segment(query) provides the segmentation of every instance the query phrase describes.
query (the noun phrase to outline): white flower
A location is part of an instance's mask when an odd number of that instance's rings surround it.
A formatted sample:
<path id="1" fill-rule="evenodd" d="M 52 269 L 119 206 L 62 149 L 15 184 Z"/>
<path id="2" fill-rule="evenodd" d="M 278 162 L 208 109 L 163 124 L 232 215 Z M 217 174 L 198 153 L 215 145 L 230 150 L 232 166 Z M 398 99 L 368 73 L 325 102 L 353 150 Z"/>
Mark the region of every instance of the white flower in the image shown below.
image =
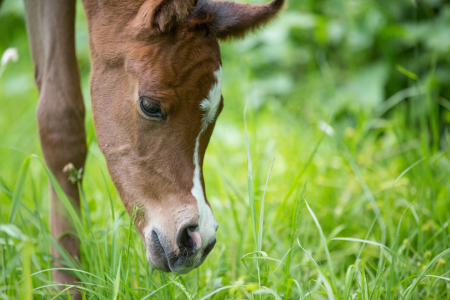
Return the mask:
<path id="1" fill-rule="evenodd" d="M 325 132 L 327 135 L 332 136 L 333 136 L 334 132 L 334 129 L 328 124 L 324 121 L 320 121 L 319 123 L 319 127 L 321 131 Z"/>
<path id="2" fill-rule="evenodd" d="M 6 49 L 2 56 L 1 61 L 1 66 L 6 66 L 10 61 L 17 62 L 19 58 L 18 53 L 16 48 L 9 48 L 7 49 Z"/>

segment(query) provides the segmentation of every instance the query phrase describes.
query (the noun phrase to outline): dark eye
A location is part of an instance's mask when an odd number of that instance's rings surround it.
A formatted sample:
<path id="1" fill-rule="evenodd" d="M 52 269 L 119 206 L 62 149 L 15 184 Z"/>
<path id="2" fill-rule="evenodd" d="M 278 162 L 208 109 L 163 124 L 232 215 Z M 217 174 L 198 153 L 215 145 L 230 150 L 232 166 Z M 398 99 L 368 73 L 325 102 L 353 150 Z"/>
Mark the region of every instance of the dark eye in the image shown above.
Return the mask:
<path id="1" fill-rule="evenodd" d="M 157 102 L 150 99 L 146 97 L 140 97 L 140 105 L 141 109 L 147 116 L 164 120 L 166 120 L 166 116 L 162 113 L 160 105 Z"/>

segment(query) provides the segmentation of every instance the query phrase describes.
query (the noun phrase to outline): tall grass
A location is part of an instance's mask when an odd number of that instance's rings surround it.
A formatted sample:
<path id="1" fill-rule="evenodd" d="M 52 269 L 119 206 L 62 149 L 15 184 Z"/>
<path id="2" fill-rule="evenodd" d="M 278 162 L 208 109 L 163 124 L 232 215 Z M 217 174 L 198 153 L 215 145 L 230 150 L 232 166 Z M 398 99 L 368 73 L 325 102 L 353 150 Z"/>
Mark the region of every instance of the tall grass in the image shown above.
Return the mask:
<path id="1" fill-rule="evenodd" d="M 245 268 L 239 270 L 238 281 L 232 282 L 227 277 L 232 263 L 224 253 L 229 245 L 224 241 L 220 242 L 205 266 L 196 274 L 177 276 L 150 270 L 145 259 L 144 249 L 132 221 L 137 208 L 130 219 L 120 207 L 117 219 L 110 218 L 112 214 L 101 214 L 94 208 L 92 215 L 87 206 L 94 204 L 85 196 L 91 194 L 84 189 L 92 184 L 87 174 L 83 187 L 79 186 L 82 197 L 83 215 L 79 218 L 53 176 L 41 159 L 33 155 L 25 158 L 13 189 L 4 183 L 2 189 L 11 202 L 8 221 L 0 227 L 2 238 L 2 288 L 0 294 L 3 298 L 45 299 L 49 297 L 68 297 L 69 288 L 79 289 L 86 299 L 203 299 L 214 298 L 289 299 L 293 298 L 306 299 L 324 296 L 328 299 L 414 299 L 448 295 L 448 281 L 445 257 L 450 251 L 447 247 L 448 221 L 444 218 L 440 229 L 430 236 L 428 232 L 441 221 L 439 214 L 433 219 L 423 221 L 414 206 L 418 196 L 406 202 L 400 198 L 397 203 L 401 206 L 408 203 L 396 226 L 391 246 L 387 246 L 389 226 L 376 228 L 375 223 L 382 224 L 387 213 L 382 211 L 390 205 L 392 193 L 398 193 L 396 186 L 404 177 L 417 182 L 420 189 L 432 188 L 431 193 L 438 193 L 437 184 L 429 169 L 440 172 L 436 160 L 444 158 L 449 153 L 442 152 L 424 167 L 427 161 L 423 158 L 413 163 L 391 180 L 382 202 L 375 202 L 377 206 L 372 215 L 353 204 L 345 209 L 366 215 L 367 231 L 359 229 L 346 230 L 354 220 L 344 218 L 337 232 L 328 229 L 334 222 L 317 213 L 320 202 L 309 197 L 311 188 L 305 183 L 299 185 L 297 194 L 285 204 L 287 214 L 283 217 L 276 208 L 279 203 L 269 200 L 280 191 L 269 182 L 270 175 L 276 168 L 275 157 L 271 161 L 267 177 L 260 188 L 255 188 L 250 141 L 247 134 L 247 154 L 248 204 L 241 203 L 246 208 L 238 217 L 242 241 L 238 256 L 234 257 Z M 27 194 L 33 183 L 33 176 L 42 176 L 46 176 L 70 213 L 81 241 L 82 255 L 81 261 L 75 261 L 60 248 L 51 234 L 41 213 L 33 194 Z M 51 259 L 48 252 L 50 245 L 57 247 L 68 272 L 77 275 L 79 283 L 60 291 L 51 280 Z M 356 164 L 349 151 L 342 155 L 348 162 L 349 172 L 364 184 L 362 173 L 355 172 Z M 217 173 L 218 187 L 228 182 L 222 171 Z M 220 259 L 219 265 L 224 267 L 223 271 L 213 271 L 215 256 Z M 377 195 L 368 190 L 370 182 L 361 188 L 361 195 Z M 105 178 L 97 179 L 99 190 L 104 190 Z M 224 223 L 232 229 L 231 235 L 239 232 L 234 230 L 235 223 Z M 107 207 L 111 205 L 105 196 L 105 201 L 95 204 Z M 329 141 L 332 145 L 336 139 L 330 135 Z M 344 235 L 354 231 L 354 238 Z M 219 220 L 228 216 L 218 214 Z M 107 179 L 108 191 L 112 183 Z M 412 172 L 420 167 L 422 172 Z M 357 238 L 359 231 L 364 238 Z M 409 220 L 405 226 L 401 220 Z M 312 146 L 315 153 L 319 147 Z M 420 247 L 412 247 L 415 242 Z M 352 244 L 362 246 L 356 248 Z"/>
<path id="2" fill-rule="evenodd" d="M 348 79 L 360 70 L 343 70 L 329 62 L 324 52 L 317 50 L 315 57 L 319 70 L 309 68 L 306 76 L 296 78 L 290 93 L 269 94 L 266 84 L 253 77 L 247 78 L 249 72 L 265 74 L 268 67 L 254 66 L 254 62 L 276 56 L 265 48 L 270 33 L 239 44 L 223 44 L 225 109 L 218 121 L 206 155 L 204 170 L 206 192 L 220 227 L 215 248 L 199 269 L 182 276 L 152 270 L 146 260 L 144 247 L 132 221 L 138 209 L 130 216 L 126 213 L 108 174 L 104 159 L 96 144 L 89 103 L 87 49 L 82 35 L 77 38 L 87 115 L 86 125 L 89 138 L 89 150 L 83 182 L 79 187 L 81 197 L 81 216 L 77 215 L 53 176 L 41 159 L 35 116 L 37 94 L 32 81 L 32 64 L 24 35 L 17 34 L 15 42 L 21 59 L 4 70 L 0 84 L 0 299 L 69 299 L 68 289 L 77 288 L 85 299 L 334 299 L 446 299 L 450 297 L 449 229 L 450 209 L 450 135 L 442 120 L 444 115 L 450 115 L 450 103 L 436 91 L 436 77 L 442 72 L 434 55 L 426 63 L 418 54 L 419 67 L 397 62 L 391 70 L 408 82 L 373 106 L 356 108 L 354 99 L 341 93 Z M 48 181 L 54 187 L 74 221 L 81 245 L 81 260 L 74 260 L 60 247 L 49 230 Z M 76 284 L 60 291 L 52 280 L 51 271 L 55 268 L 49 246 L 57 248 L 67 271 L 79 279 Z M 260 52 L 238 52 L 258 43 L 264 44 Z M 275 50 L 294 57 L 294 53 L 280 47 Z M 277 83 L 286 88 L 282 75 Z M 361 57 L 356 53 L 354 59 L 355 66 Z M 326 26 L 318 17 L 315 23 Z M 243 99 L 249 99 L 245 108 Z M 297 34 L 296 27 L 290 33 Z"/>

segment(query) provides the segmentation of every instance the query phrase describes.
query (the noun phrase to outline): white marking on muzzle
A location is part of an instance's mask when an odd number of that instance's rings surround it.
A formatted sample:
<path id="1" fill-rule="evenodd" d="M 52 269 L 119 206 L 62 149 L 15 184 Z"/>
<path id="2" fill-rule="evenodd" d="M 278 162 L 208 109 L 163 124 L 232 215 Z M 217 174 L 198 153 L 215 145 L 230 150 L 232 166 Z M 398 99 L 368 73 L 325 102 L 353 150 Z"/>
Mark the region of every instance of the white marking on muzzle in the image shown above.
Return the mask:
<path id="1" fill-rule="evenodd" d="M 200 178 L 200 173 L 201 169 L 199 159 L 199 155 L 200 137 L 206 129 L 208 125 L 214 121 L 220 104 L 221 98 L 222 68 L 220 67 L 214 74 L 216 78 L 216 82 L 211 88 L 206 99 L 203 100 L 200 105 L 202 109 L 205 113 L 203 117 L 201 129 L 199 134 L 196 139 L 194 154 L 194 166 L 195 166 L 193 178 L 193 187 L 191 191 L 192 195 L 196 197 L 199 215 L 199 230 L 203 238 L 203 246 L 207 245 L 215 235 L 215 232 L 217 227 L 217 223 L 210 207 L 206 203 L 203 189 Z"/>

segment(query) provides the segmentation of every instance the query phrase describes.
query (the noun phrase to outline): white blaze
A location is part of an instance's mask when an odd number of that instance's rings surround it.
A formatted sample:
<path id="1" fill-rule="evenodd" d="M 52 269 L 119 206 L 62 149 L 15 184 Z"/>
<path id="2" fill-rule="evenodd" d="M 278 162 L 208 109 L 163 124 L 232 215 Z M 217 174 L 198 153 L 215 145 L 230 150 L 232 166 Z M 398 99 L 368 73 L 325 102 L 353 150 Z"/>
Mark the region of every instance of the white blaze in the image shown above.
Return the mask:
<path id="1" fill-rule="evenodd" d="M 200 132 L 196 139 L 194 154 L 194 164 L 193 187 L 191 191 L 192 195 L 196 197 L 199 215 L 199 230 L 203 238 L 203 246 L 207 245 L 215 235 L 217 223 L 210 208 L 206 203 L 203 189 L 200 178 L 200 173 L 201 169 L 199 159 L 199 154 L 200 138 L 202 134 L 206 129 L 208 125 L 214 121 L 220 104 L 221 98 L 222 69 L 220 66 L 217 71 L 213 72 L 216 78 L 216 82 L 211 88 L 206 99 L 203 100 L 200 105 L 202 110 L 205 111 Z"/>
<path id="2" fill-rule="evenodd" d="M 204 117 L 202 121 L 202 127 L 201 131 L 199 135 L 200 136 L 206 128 L 208 124 L 214 121 L 218 109 L 220 104 L 221 98 L 222 71 L 220 66 L 219 69 L 213 73 L 216 78 L 216 82 L 211 88 L 206 99 L 205 99 L 200 103 L 201 109 L 205 112 Z"/>

